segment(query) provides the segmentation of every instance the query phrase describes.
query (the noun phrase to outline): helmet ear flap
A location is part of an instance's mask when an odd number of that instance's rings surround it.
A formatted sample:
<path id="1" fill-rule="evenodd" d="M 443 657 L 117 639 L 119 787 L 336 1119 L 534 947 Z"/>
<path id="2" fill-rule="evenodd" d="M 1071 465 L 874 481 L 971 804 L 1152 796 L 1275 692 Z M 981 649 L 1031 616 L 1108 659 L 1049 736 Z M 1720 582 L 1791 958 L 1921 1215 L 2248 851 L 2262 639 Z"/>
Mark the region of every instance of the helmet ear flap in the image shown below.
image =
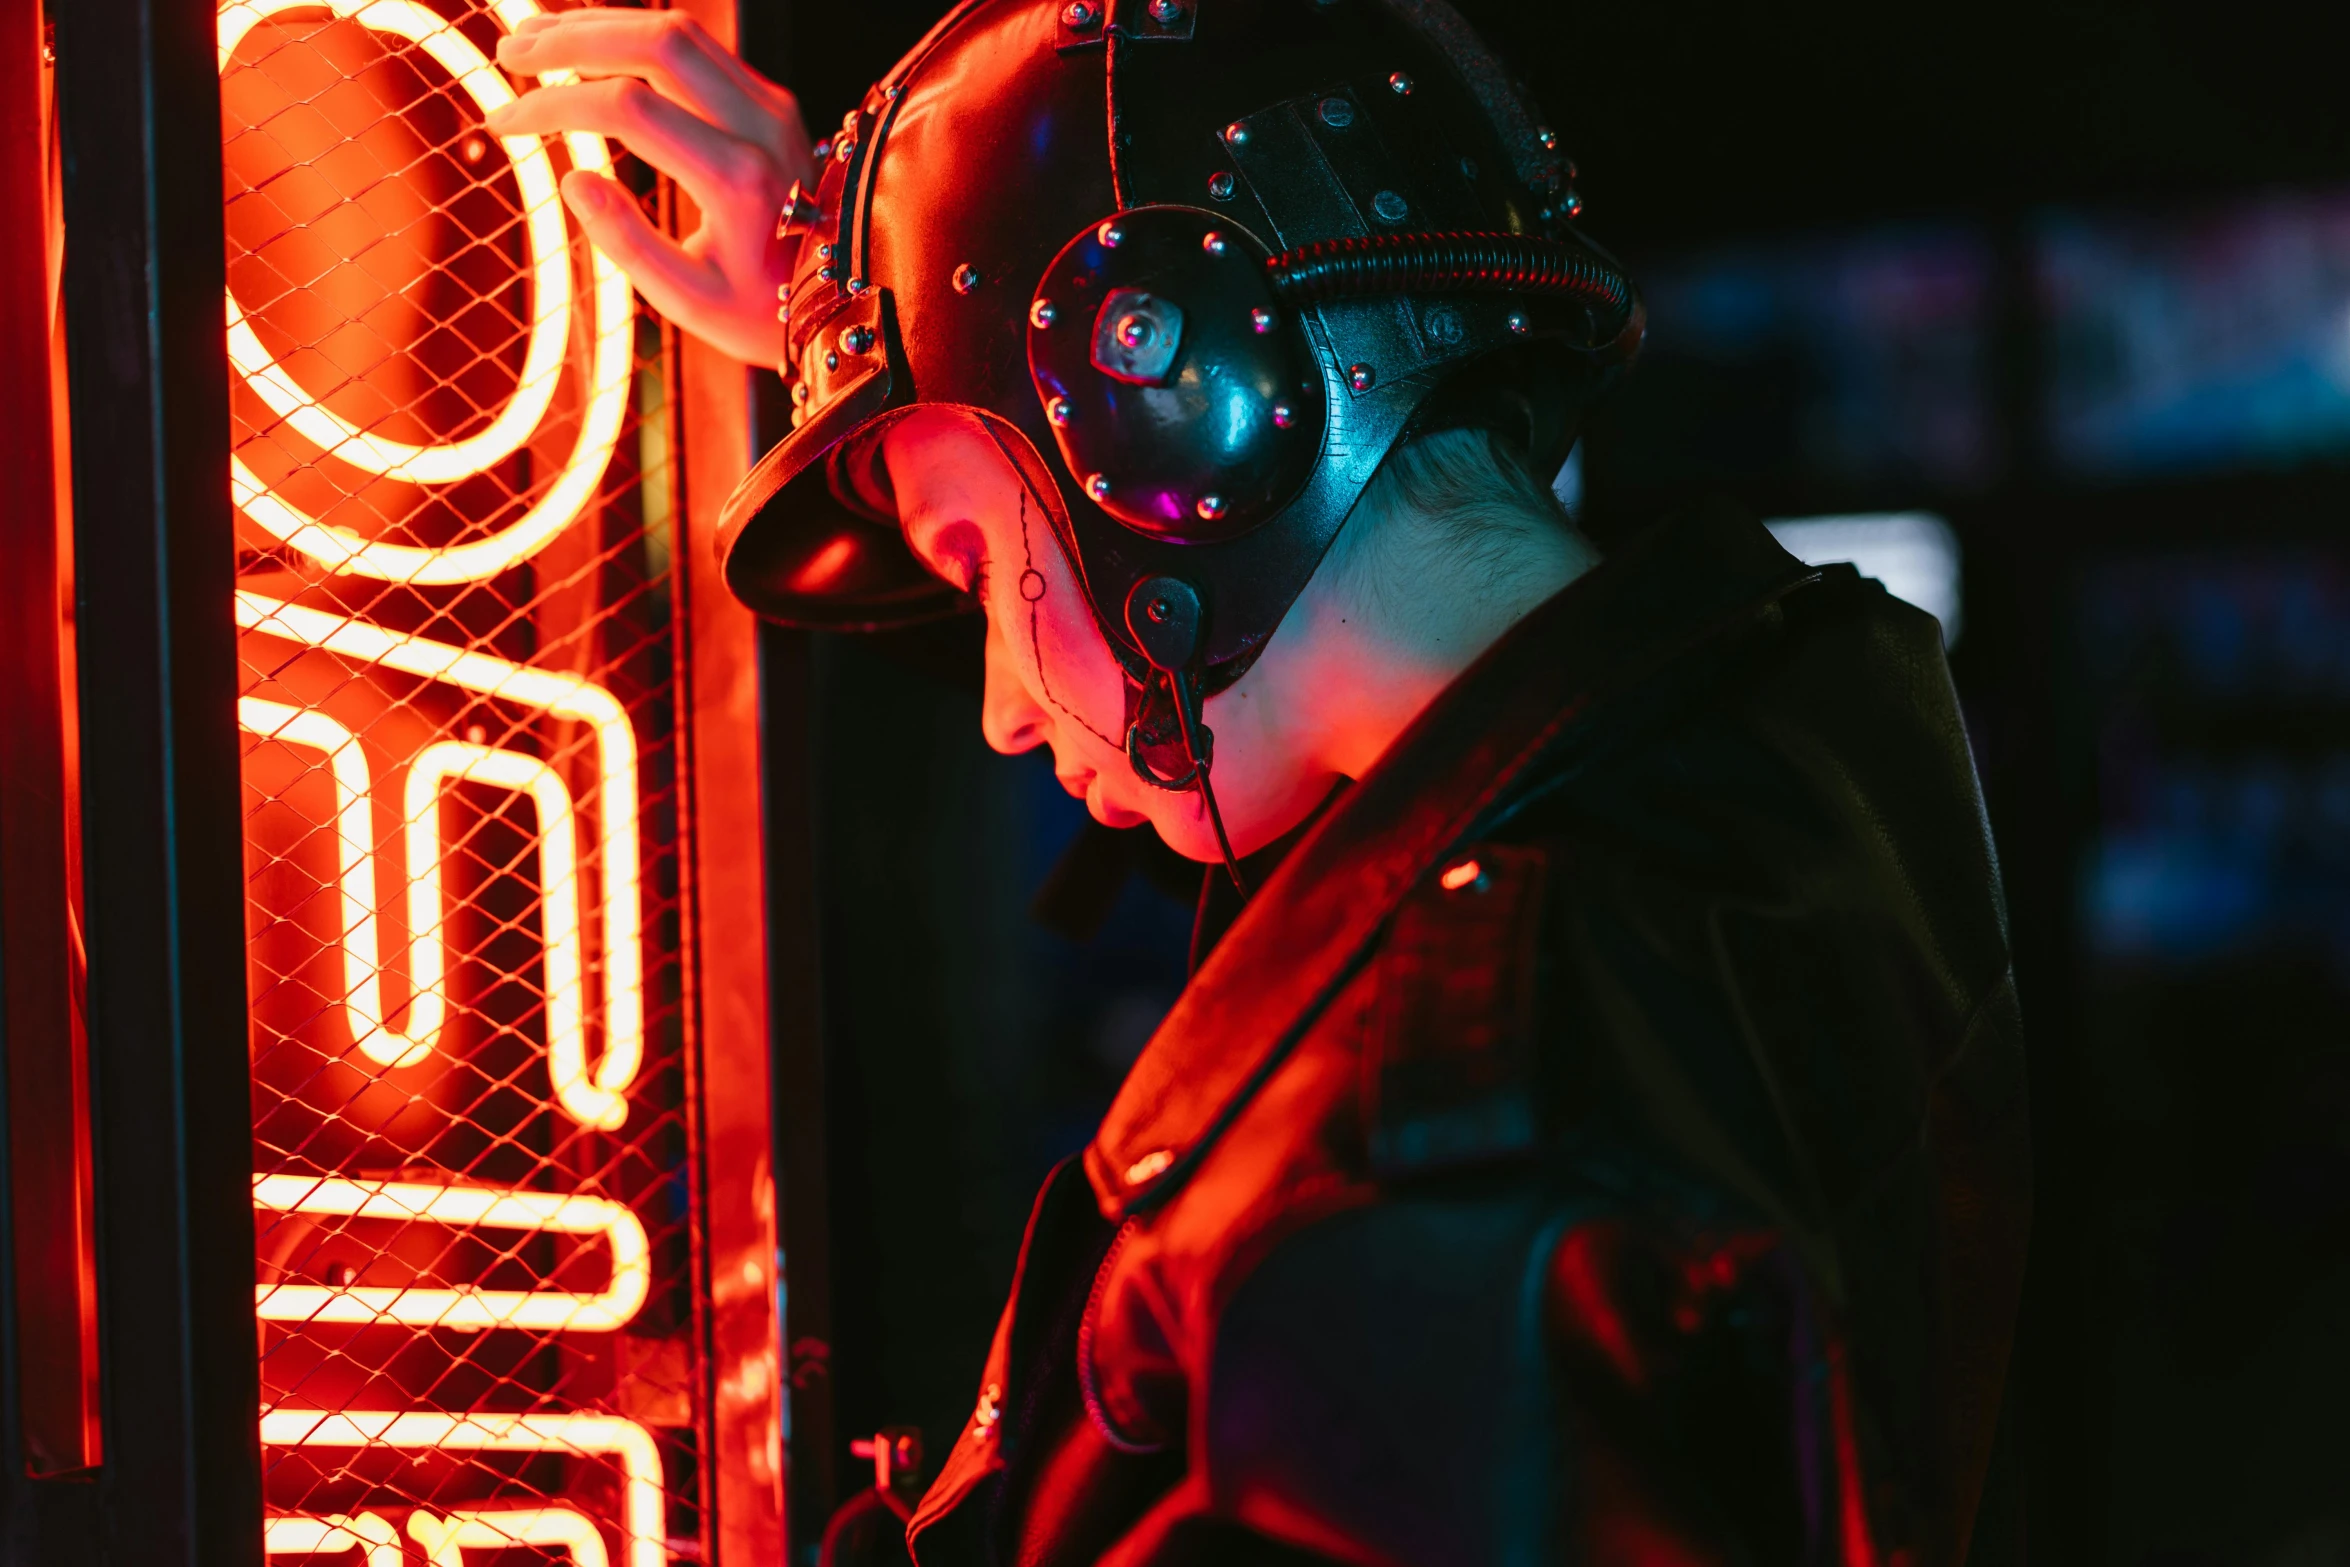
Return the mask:
<path id="1" fill-rule="evenodd" d="M 1028 501 L 1036 506 L 1051 526 L 1073 570 L 1083 577 L 1083 560 L 1075 545 L 1064 496 L 1048 460 L 1027 434 L 1001 416 L 982 408 L 965 407 L 1019 476 Z"/>

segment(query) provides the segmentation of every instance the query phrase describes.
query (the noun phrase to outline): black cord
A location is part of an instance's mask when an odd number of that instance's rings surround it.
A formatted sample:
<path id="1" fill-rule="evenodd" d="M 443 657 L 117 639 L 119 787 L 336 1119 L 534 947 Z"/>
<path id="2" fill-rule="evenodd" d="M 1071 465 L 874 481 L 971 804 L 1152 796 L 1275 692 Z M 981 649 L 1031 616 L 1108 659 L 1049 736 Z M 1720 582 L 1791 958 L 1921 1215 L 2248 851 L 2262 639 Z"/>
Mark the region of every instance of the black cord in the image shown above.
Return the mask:
<path id="1" fill-rule="evenodd" d="M 1136 776 L 1156 788 L 1173 793 L 1196 789 L 1202 800 L 1214 832 L 1225 869 L 1236 891 L 1244 901 L 1251 895 L 1232 848 L 1210 780 L 1212 735 L 1203 722 L 1194 720 L 1193 707 L 1199 700 L 1194 676 L 1181 670 L 1163 670 L 1189 768 L 1179 778 L 1162 777 L 1144 755 L 1144 721 L 1139 715 L 1128 724 L 1125 750 Z"/>
<path id="2" fill-rule="evenodd" d="M 1207 770 L 1203 767 L 1199 775 L 1198 786 L 1218 842 L 1225 869 L 1238 895 L 1245 901 L 1252 895 L 1239 867 L 1224 826 Z"/>
<path id="3" fill-rule="evenodd" d="M 1190 711 L 1196 688 L 1188 684 L 1190 676 L 1179 673 L 1170 673 L 1178 725 L 1200 794 L 1215 834 L 1225 869 L 1240 897 L 1245 901 L 1251 894 L 1230 843 L 1210 779 L 1210 763 L 1198 738 L 1199 726 L 1194 725 Z"/>

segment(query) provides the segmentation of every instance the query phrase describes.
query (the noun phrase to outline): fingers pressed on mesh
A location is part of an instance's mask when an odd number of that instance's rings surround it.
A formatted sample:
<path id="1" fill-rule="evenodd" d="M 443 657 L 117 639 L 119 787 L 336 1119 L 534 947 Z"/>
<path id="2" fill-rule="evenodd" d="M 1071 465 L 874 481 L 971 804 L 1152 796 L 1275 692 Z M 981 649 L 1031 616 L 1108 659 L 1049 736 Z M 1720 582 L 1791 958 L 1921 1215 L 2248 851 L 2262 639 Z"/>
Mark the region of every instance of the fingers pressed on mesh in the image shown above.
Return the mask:
<path id="1" fill-rule="evenodd" d="M 562 195 L 592 244 L 617 264 L 653 308 L 691 329 L 697 313 L 711 309 L 721 289 L 707 264 L 693 257 L 651 223 L 624 189 L 607 177 L 578 170 L 563 177 Z"/>
<path id="2" fill-rule="evenodd" d="M 804 154 L 806 139 L 796 102 L 790 93 L 756 74 L 691 19 L 668 12 L 592 7 L 553 16 L 533 17 L 498 43 L 498 63 L 515 72 L 574 71 L 587 78 L 640 78 L 683 107 L 736 137 L 795 160 Z"/>
<path id="3" fill-rule="evenodd" d="M 637 80 L 612 78 L 537 89 L 489 116 L 489 128 L 500 136 L 585 132 L 620 140 L 638 157 L 677 180 L 705 212 L 730 208 L 743 200 L 746 185 L 773 181 L 777 172 L 758 148 L 723 132 Z"/>

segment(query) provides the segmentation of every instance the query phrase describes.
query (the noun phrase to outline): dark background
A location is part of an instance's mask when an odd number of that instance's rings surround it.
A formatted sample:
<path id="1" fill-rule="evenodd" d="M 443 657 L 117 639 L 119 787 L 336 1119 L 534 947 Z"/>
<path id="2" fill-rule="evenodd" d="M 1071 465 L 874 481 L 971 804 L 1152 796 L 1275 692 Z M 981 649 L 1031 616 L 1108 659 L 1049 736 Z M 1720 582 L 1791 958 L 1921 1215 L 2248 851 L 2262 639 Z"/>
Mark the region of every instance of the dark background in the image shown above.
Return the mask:
<path id="1" fill-rule="evenodd" d="M 2086 462 L 2056 416 L 2065 399 L 2139 373 L 2048 285 L 2051 236 L 2087 232 L 2118 269 L 2086 292 L 2127 291 L 2136 268 L 2183 265 L 2206 286 L 2170 330 L 2189 345 L 2274 302 L 2276 272 L 2247 264 L 2337 223 L 2350 201 L 2349 18 L 2335 8 L 2122 3 L 1948 7 L 1461 4 L 1532 85 L 1581 168 L 1587 227 L 1652 285 L 1652 354 L 1586 440 L 1587 524 L 1603 541 L 1712 487 L 1770 516 L 1926 507 L 1948 518 L 1963 546 L 1965 631 L 1952 652 L 2004 861 L 2034 1066 L 2039 1204 L 2017 1385 L 2028 1436 L 2033 1550 L 2041 1561 L 2133 1567 L 2350 1562 L 2350 750 L 2350 429 L 2307 409 L 2275 440 L 2154 433 Z M 1100 936 L 1080 944 L 1037 927 L 1027 906 L 1081 819 L 1039 758 L 994 758 L 978 741 L 971 647 L 957 632 L 861 641 L 771 637 L 779 835 L 811 823 L 823 1056 L 784 1064 L 785 1121 L 802 1152 L 787 1205 L 795 1375 L 796 1534 L 810 1543 L 830 1487 L 855 1483 L 847 1435 L 905 1422 L 950 1441 L 965 1413 L 1035 1182 L 1079 1144 L 1181 976 L 1187 910 L 1138 879 Z M 797 91 L 821 131 L 937 16 L 936 0 L 746 1 L 746 53 Z M 1959 278 L 1947 318 L 1838 316 L 1856 256 Z M 1740 357 L 1668 308 L 1730 283 L 1762 318 L 1769 351 Z M 1920 460 L 1906 434 L 1956 419 L 1965 437 Z M 2350 283 L 2306 327 L 2350 339 Z"/>

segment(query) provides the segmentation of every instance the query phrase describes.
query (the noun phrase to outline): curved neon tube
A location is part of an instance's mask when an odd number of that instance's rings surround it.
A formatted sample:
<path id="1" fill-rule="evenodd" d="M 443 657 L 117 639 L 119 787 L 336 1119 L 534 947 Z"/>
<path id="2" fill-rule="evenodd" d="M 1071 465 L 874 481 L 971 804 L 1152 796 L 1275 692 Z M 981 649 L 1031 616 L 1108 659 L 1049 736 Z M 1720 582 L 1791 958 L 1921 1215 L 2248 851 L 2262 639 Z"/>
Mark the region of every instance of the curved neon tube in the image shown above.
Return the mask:
<path id="1" fill-rule="evenodd" d="M 535 1451 L 611 1457 L 624 1471 L 622 1535 L 626 1567 L 665 1567 L 663 1471 L 657 1445 L 647 1428 L 623 1417 L 577 1413 L 470 1413 L 363 1411 L 335 1412 L 278 1408 L 261 1415 L 261 1442 L 269 1446 L 354 1448 L 379 1447 L 442 1451 Z"/>
<path id="2" fill-rule="evenodd" d="M 608 1567 L 609 1559 L 601 1534 L 591 1520 L 571 1508 L 458 1510 L 438 1520 L 422 1510 L 409 1516 L 408 1531 L 423 1550 L 429 1567 L 465 1567 L 463 1548 L 503 1549 L 521 1546 L 552 1546 L 564 1549 L 575 1567 Z"/>
<path id="3" fill-rule="evenodd" d="M 597 811 L 601 888 L 604 1049 L 590 1071 L 584 1059 L 584 1039 L 577 1053 L 556 1054 L 555 1008 L 550 997 L 550 1071 L 559 1105 L 578 1122 L 611 1131 L 626 1123 L 627 1091 L 643 1061 L 643 1005 L 641 890 L 636 746 L 626 712 L 608 690 L 579 677 L 540 669 L 246 591 L 237 592 L 235 612 L 240 627 L 548 712 L 586 724 L 595 733 L 599 774 Z M 556 977 L 550 953 L 550 993 Z M 432 899 L 437 923 L 438 890 Z"/>
<path id="4" fill-rule="evenodd" d="M 386 1519 L 370 1511 L 351 1515 L 280 1515 L 265 1520 L 264 1551 L 266 1555 L 299 1555 L 356 1550 L 361 1552 L 364 1567 L 403 1567 L 404 1556 L 399 1533 Z"/>
<path id="5" fill-rule="evenodd" d="M 268 353 L 231 292 L 227 298 L 229 359 L 266 404 L 310 442 L 365 471 L 417 483 L 448 483 L 481 472 L 518 449 L 543 420 L 563 367 L 572 307 L 569 247 L 553 164 L 538 137 L 501 137 L 513 168 L 524 210 L 533 309 L 525 361 L 515 392 L 488 427 L 464 440 L 419 446 L 369 434 L 302 390 Z M 517 97 L 505 78 L 479 49 L 446 19 L 414 0 L 324 0 L 334 14 L 374 31 L 396 35 L 418 45 L 449 73 L 485 116 Z M 221 69 L 254 23 L 283 10 L 317 5 L 321 0 L 233 0 L 218 15 Z"/>
<path id="6" fill-rule="evenodd" d="M 329 1215 L 464 1227 L 504 1228 L 605 1238 L 611 1250 L 610 1283 L 593 1293 L 575 1291 L 266 1284 L 256 1286 L 256 1313 L 264 1320 L 405 1325 L 469 1330 L 614 1331 L 626 1324 L 642 1308 L 650 1283 L 649 1242 L 642 1223 L 626 1205 L 601 1197 L 457 1185 L 276 1174 L 254 1177 L 254 1205 L 264 1211 Z"/>
<path id="7" fill-rule="evenodd" d="M 408 1030 L 390 1029 L 382 1001 L 370 771 L 363 751 L 353 732 L 329 715 L 247 696 L 239 701 L 240 725 L 252 734 L 325 752 L 335 786 L 344 981 L 344 1010 L 352 1038 L 365 1055 L 389 1069 L 417 1065 L 431 1054 L 446 1021 L 437 844 L 429 845 L 425 859 L 416 859 L 413 835 L 410 842 L 408 897 L 410 1001 Z"/>
<path id="8" fill-rule="evenodd" d="M 585 508 L 610 461 L 627 409 L 633 350 L 633 295 L 625 275 L 591 244 L 588 257 L 595 323 L 586 397 L 572 454 L 549 488 L 513 524 L 486 538 L 431 549 L 376 541 L 309 515 L 268 488 L 239 457 L 231 458 L 231 495 L 238 508 L 273 536 L 334 572 L 426 585 L 477 581 L 505 570 L 539 551 Z M 465 441 L 417 447 L 365 434 L 301 390 L 267 353 L 232 297 L 227 302 L 231 360 L 265 402 L 315 445 L 366 470 L 423 483 L 466 477 L 513 452 L 541 421 L 555 385 L 568 332 L 570 283 L 568 246 L 551 165 L 538 138 L 503 138 L 523 196 L 532 263 L 533 328 L 517 392 L 490 427 Z M 515 96 L 500 73 L 445 20 L 412 0 L 231 0 L 219 13 L 220 65 L 257 21 L 295 5 L 325 4 L 338 16 L 413 40 L 434 56 L 485 111 Z M 611 158 L 601 137 L 567 132 L 564 141 L 575 169 L 609 174 Z M 508 30 L 541 8 L 533 0 L 498 0 L 491 10 Z M 549 85 L 575 81 L 572 71 L 549 71 L 538 78 Z"/>

